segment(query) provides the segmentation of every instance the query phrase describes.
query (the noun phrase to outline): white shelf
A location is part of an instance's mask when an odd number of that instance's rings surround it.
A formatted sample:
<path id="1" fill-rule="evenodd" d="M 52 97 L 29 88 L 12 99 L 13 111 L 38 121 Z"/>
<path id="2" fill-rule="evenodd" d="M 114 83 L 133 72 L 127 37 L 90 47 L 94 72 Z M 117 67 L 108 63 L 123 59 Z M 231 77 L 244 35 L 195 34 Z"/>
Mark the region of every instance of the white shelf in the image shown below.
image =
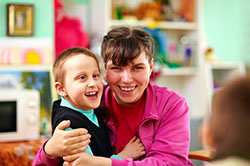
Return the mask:
<path id="1" fill-rule="evenodd" d="M 215 63 L 211 63 L 209 64 L 212 69 L 219 69 L 217 70 L 222 69 L 222 70 L 225 69 L 236 69 L 241 68 L 243 67 L 244 69 L 244 66 L 243 62 L 217 62 Z"/>
<path id="2" fill-rule="evenodd" d="M 162 69 L 162 74 L 165 76 L 180 76 L 191 75 L 195 74 L 195 73 L 197 69 L 193 67 L 187 67 L 173 68 L 169 68 L 165 67 L 163 68 Z"/>
<path id="3" fill-rule="evenodd" d="M 197 24 L 192 22 L 193 23 L 185 22 L 179 22 L 161 21 L 147 21 L 129 20 L 110 20 L 109 25 L 109 26 L 113 27 L 111 26 L 129 25 L 142 26 L 147 26 L 151 24 L 157 25 L 156 26 L 157 28 L 164 29 L 181 30 L 197 30 Z"/>
<path id="4" fill-rule="evenodd" d="M 50 65 L 48 64 L 47 66 L 46 64 L 42 65 L 43 64 L 33 65 L 34 64 L 30 65 L 26 64 L 27 65 L 14 65 L 16 64 L 10 65 L 5 65 L 1 64 L 0 69 L 1 70 L 16 71 L 14 70 L 30 71 L 51 71 L 52 69 L 52 64 Z"/>
<path id="5" fill-rule="evenodd" d="M 190 110 L 190 117 L 195 118 L 200 118 L 204 116 L 207 109 L 207 103 L 208 97 L 207 92 L 197 90 L 197 88 L 206 90 L 206 74 L 204 73 L 205 69 L 205 63 L 202 52 L 201 29 L 201 5 L 203 0 L 194 0 L 194 22 L 186 22 L 162 21 L 142 20 L 138 20 L 134 17 L 128 17 L 121 20 L 112 19 L 114 8 L 112 5 L 112 1 L 117 3 L 117 0 L 103 0 L 105 1 L 94 0 L 90 1 L 95 3 L 92 7 L 100 6 L 100 3 L 103 3 L 103 7 L 94 10 L 93 16 L 97 19 L 93 19 L 99 23 L 95 25 L 100 25 L 100 21 L 99 17 L 105 16 L 105 22 L 103 23 L 105 32 L 109 31 L 111 27 L 122 26 L 122 25 L 129 26 L 148 27 L 152 29 L 157 28 L 161 29 L 167 36 L 167 40 L 169 44 L 176 47 L 181 44 L 179 40 L 180 40 L 182 36 L 187 36 L 190 40 L 190 44 L 195 51 L 193 57 L 192 62 L 189 66 L 185 66 L 177 68 L 169 68 L 165 66 L 161 68 L 161 75 L 155 78 L 154 82 L 162 86 L 166 86 L 178 92 L 183 95 L 186 99 L 188 103 Z M 172 60 L 175 62 L 182 59 L 178 59 L 184 53 L 180 51 L 173 50 L 172 57 L 176 54 L 177 58 Z M 97 14 L 104 9 L 104 14 Z M 124 2 L 123 0 L 118 2 Z"/>

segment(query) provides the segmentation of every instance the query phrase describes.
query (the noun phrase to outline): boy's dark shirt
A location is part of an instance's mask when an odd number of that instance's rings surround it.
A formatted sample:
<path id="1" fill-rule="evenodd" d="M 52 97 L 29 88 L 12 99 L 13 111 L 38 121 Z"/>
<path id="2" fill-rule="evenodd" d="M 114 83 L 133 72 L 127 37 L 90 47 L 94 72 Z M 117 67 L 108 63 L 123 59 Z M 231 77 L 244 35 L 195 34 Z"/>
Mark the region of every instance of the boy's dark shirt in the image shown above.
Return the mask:
<path id="1" fill-rule="evenodd" d="M 70 126 L 72 129 L 79 128 L 85 128 L 87 129 L 89 134 L 91 134 L 91 141 L 89 145 L 93 153 L 93 155 L 97 156 L 110 157 L 113 153 L 106 125 L 105 125 L 101 116 L 99 112 L 102 111 L 100 108 L 95 109 L 94 112 L 97 117 L 99 125 L 99 127 L 89 120 L 86 116 L 79 112 L 63 106 L 60 106 L 61 100 L 58 100 L 53 103 L 52 118 L 52 134 L 53 134 L 56 127 L 61 121 L 65 120 L 69 120 L 71 121 Z"/>

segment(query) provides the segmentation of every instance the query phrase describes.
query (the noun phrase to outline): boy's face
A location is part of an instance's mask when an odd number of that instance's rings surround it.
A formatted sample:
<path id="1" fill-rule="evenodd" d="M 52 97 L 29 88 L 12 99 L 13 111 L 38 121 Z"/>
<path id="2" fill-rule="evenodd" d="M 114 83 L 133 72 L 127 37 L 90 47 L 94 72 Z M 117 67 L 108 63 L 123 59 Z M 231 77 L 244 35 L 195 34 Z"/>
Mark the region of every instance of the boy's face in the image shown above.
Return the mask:
<path id="1" fill-rule="evenodd" d="M 103 90 L 103 85 L 101 79 L 99 70 L 98 65 L 96 61 L 93 57 L 87 56 L 83 54 L 79 54 L 69 58 L 64 64 L 63 66 L 65 73 L 63 86 L 65 94 L 64 96 L 66 100 L 70 102 L 75 108 L 83 110 L 90 110 L 99 107 Z"/>

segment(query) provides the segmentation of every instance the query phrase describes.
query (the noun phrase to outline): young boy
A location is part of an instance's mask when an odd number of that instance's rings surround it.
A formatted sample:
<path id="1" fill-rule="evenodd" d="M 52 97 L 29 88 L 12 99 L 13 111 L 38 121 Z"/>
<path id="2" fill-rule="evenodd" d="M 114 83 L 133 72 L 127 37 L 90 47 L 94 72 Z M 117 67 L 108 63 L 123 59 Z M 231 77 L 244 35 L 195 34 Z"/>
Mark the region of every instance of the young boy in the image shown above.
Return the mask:
<path id="1" fill-rule="evenodd" d="M 225 85 L 219 90 L 215 94 L 213 98 L 211 116 L 207 123 L 203 129 L 206 145 L 216 150 L 214 161 L 210 164 L 213 166 L 245 166 L 250 165 L 250 100 L 250 78 L 245 77 L 241 77 Z"/>
<path id="2" fill-rule="evenodd" d="M 113 153 L 106 126 L 101 115 L 105 109 L 99 107 L 103 91 L 103 87 L 98 60 L 92 52 L 84 48 L 75 47 L 66 50 L 60 53 L 53 66 L 53 71 L 55 82 L 55 86 L 57 93 L 61 96 L 61 100 L 58 100 L 53 103 L 52 122 L 53 133 L 57 125 L 64 120 L 70 120 L 71 124 L 68 130 L 76 128 L 86 128 L 91 136 L 91 141 L 88 148 L 85 152 L 98 156 L 110 157 Z M 114 154 L 112 157 L 121 159 L 130 158 L 137 158 L 144 154 L 145 152 L 144 148 L 138 139 L 134 139 L 128 143 L 126 148 L 116 156 Z"/>

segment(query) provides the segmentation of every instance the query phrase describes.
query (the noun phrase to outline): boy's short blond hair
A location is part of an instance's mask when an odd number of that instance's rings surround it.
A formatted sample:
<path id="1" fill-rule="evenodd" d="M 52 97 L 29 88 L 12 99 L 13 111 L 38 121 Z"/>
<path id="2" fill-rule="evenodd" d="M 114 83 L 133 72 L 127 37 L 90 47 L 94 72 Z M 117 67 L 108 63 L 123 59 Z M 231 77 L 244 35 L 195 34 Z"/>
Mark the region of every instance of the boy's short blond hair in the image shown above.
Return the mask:
<path id="1" fill-rule="evenodd" d="M 99 62 L 95 54 L 86 48 L 78 47 L 72 47 L 74 48 L 70 48 L 63 51 L 59 54 L 53 65 L 53 72 L 54 80 L 55 82 L 59 82 L 63 83 L 64 81 L 64 77 L 66 69 L 63 66 L 66 61 L 71 57 L 81 54 L 92 57 L 96 60 L 98 68 L 99 72 L 100 71 Z"/>

